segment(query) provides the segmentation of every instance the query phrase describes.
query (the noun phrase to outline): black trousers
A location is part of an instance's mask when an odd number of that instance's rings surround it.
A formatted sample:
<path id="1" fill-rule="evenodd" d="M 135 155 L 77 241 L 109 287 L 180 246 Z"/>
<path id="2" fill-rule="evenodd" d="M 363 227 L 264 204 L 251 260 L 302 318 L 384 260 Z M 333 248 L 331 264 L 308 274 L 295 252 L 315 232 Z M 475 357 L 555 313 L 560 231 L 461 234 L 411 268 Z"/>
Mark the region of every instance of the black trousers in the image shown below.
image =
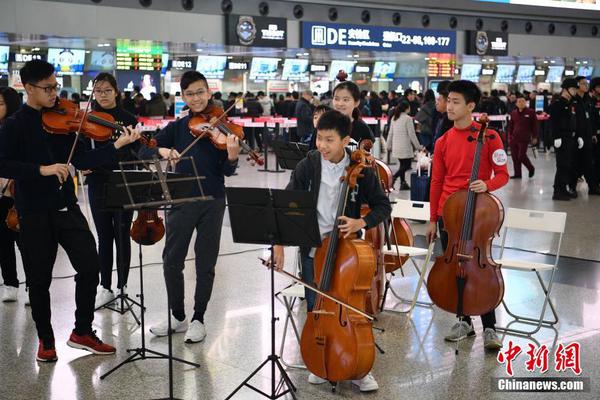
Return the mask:
<path id="1" fill-rule="evenodd" d="M 598 183 L 596 171 L 594 169 L 599 167 L 596 165 L 594 165 L 594 149 L 591 142 L 591 138 L 589 138 L 582 149 L 578 149 L 575 156 L 576 162 L 576 178 L 577 178 L 584 176 L 589 187 L 596 187 Z M 574 185 L 578 182 L 575 178 Z M 572 189 L 576 189 L 573 185 Z"/>
<path id="2" fill-rule="evenodd" d="M 220 244 L 220 238 L 225 206 L 225 200 L 221 198 L 208 201 L 200 201 L 181 205 L 170 210 L 167 215 L 167 229 L 165 247 L 163 253 L 164 275 L 173 316 L 181 321 L 185 318 L 184 295 L 184 273 L 185 260 L 194 229 L 197 234 L 194 246 L 196 276 L 195 303 L 193 320 L 203 321 L 205 312 L 211 296 L 215 274 L 215 270 Z"/>
<path id="3" fill-rule="evenodd" d="M 52 273 L 59 244 L 64 248 L 76 273 L 75 278 L 76 287 L 75 292 L 76 309 L 75 314 L 75 333 L 84 334 L 91 332 L 94 313 L 94 304 L 98 282 L 99 261 L 94 238 L 85 219 L 78 206 L 74 206 L 70 209 L 65 211 L 45 211 L 19 216 L 21 244 L 27 256 L 25 267 L 26 278 L 28 284 L 32 315 L 40 339 L 54 339 L 51 323 L 51 306 L 49 289 L 52 281 Z"/>
<path id="4" fill-rule="evenodd" d="M 4 285 L 14 287 L 18 287 L 19 283 L 17 275 L 16 261 L 15 244 L 17 240 L 17 233 L 8 228 L 5 222 L 8 211 L 12 206 L 14 202 L 12 198 L 4 196 L 0 198 L 0 267 Z"/>
<path id="5" fill-rule="evenodd" d="M 483 329 L 490 328 L 494 329 L 496 322 L 495 310 L 493 310 L 481 316 L 482 323 Z M 444 229 L 443 219 L 439 217 L 438 224 L 439 234 L 443 249 L 445 252 L 448 245 L 448 233 Z M 471 316 L 463 316 L 462 320 L 470 324 L 472 324 Z"/>
<path id="6" fill-rule="evenodd" d="M 110 290 L 112 285 L 113 255 L 113 242 L 116 246 L 117 284 L 117 288 L 120 289 L 127 285 L 130 267 L 131 253 L 131 247 L 130 230 L 133 217 L 133 211 L 102 211 L 101 199 L 104 182 L 88 182 L 90 206 L 98 238 L 98 251 L 100 263 L 100 274 L 101 278 L 100 282 L 103 287 Z"/>
<path id="7" fill-rule="evenodd" d="M 399 168 L 397 172 L 393 175 L 393 178 L 396 179 L 399 177 L 401 181 L 401 183 L 406 183 L 406 179 L 405 176 L 406 172 L 410 170 L 411 168 L 412 162 L 412 158 L 409 158 L 405 159 L 399 159 Z"/>
<path id="8" fill-rule="evenodd" d="M 563 193 L 567 191 L 567 185 L 571 186 L 571 190 L 575 190 L 575 186 L 577 181 L 577 178 L 574 167 L 574 159 L 577 147 L 577 143 L 575 138 L 563 138 L 561 142 L 561 146 L 555 150 L 556 158 L 556 170 L 554 184 L 554 193 L 561 192 Z"/>

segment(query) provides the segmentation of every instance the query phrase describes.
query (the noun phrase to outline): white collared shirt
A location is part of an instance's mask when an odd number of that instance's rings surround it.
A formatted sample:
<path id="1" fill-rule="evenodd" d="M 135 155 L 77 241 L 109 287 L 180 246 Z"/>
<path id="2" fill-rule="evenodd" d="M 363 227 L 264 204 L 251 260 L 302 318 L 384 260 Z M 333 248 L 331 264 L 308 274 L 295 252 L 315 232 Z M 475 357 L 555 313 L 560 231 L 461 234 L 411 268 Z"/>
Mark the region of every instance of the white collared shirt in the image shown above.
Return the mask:
<path id="1" fill-rule="evenodd" d="M 338 202 L 342 187 L 341 180 L 345 173 L 345 169 L 350 163 L 350 158 L 344 150 L 344 158 L 337 164 L 323 159 L 321 155 L 321 183 L 320 183 L 317 207 L 319 230 L 322 237 L 332 231 L 335 223 Z"/>

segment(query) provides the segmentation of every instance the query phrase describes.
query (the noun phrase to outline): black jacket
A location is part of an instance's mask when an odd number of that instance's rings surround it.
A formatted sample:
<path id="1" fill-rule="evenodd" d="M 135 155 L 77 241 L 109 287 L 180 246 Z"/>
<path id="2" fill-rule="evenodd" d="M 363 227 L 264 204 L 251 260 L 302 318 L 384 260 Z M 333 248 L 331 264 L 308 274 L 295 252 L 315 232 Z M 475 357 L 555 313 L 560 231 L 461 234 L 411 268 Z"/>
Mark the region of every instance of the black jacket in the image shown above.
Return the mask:
<path id="1" fill-rule="evenodd" d="M 585 147 L 591 145 L 591 140 L 593 132 L 593 108 L 590 100 L 588 96 L 581 97 L 577 94 L 573 100 L 576 109 L 577 125 L 577 136 L 583 138 Z"/>
<path id="2" fill-rule="evenodd" d="M 577 126 L 576 107 L 574 103 L 561 96 L 560 98 L 551 105 L 549 110 L 550 118 L 550 126 L 553 139 L 561 139 L 574 138 L 576 134 Z"/>
<path id="3" fill-rule="evenodd" d="M 40 166 L 45 166 L 57 163 L 66 163 L 76 135 L 56 135 L 47 133 L 42 126 L 41 112 L 32 108 L 25 104 L 21 109 L 7 119 L 0 132 L 0 177 L 15 179 L 15 205 L 20 215 L 76 207 L 77 201 L 74 192 L 74 185 L 70 175 L 61 188 L 56 176 L 40 176 Z M 78 169 L 91 169 L 107 163 L 116 162 L 116 148 L 111 144 L 92 151 L 85 151 L 85 145 L 83 141 L 77 145 L 72 162 Z"/>
<path id="4" fill-rule="evenodd" d="M 230 162 L 226 151 L 217 149 L 208 138 L 198 141 L 183 157 L 192 157 L 199 176 L 206 177 L 200 182 L 205 195 L 210 195 L 217 199 L 225 197 L 224 176 L 232 176 L 237 166 L 237 162 Z M 190 117 L 189 115 L 170 123 L 156 135 L 157 147 L 172 148 L 181 152 L 196 139 L 190 132 L 188 125 Z M 177 172 L 194 175 L 194 167 L 189 159 L 177 162 L 175 170 Z M 150 159 L 158 153 L 158 149 L 141 146 L 139 157 L 145 159 Z M 199 191 L 196 187 L 191 195 L 200 195 Z"/>
<path id="5" fill-rule="evenodd" d="M 297 133 L 300 139 L 311 134 L 314 130 L 313 123 L 313 112 L 312 107 L 308 101 L 303 98 L 301 98 L 296 104 L 294 115 L 295 118 L 297 118 Z"/>
<path id="6" fill-rule="evenodd" d="M 371 228 L 382 222 L 391 215 L 391 207 L 389 199 L 382 190 L 380 183 L 372 169 L 367 168 L 363 170 L 363 177 L 358 180 L 358 184 L 348 197 L 344 215 L 356 219 L 361 218 L 360 213 L 362 204 L 368 204 L 371 211 L 364 219 L 367 225 L 365 229 Z M 305 159 L 299 162 L 292 174 L 286 190 L 298 190 L 309 191 L 314 194 L 315 201 L 318 201 L 321 177 L 321 154 L 317 151 L 310 151 Z M 338 205 L 332 204 L 332 208 Z M 347 149 L 348 155 L 351 153 Z"/>

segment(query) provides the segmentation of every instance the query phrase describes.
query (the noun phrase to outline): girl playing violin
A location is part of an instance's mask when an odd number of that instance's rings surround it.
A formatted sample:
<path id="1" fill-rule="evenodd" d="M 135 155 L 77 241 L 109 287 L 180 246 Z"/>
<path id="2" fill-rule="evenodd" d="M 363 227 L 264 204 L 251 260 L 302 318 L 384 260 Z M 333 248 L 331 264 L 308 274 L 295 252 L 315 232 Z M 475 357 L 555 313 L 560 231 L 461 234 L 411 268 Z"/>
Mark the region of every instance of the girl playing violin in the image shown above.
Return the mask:
<path id="1" fill-rule="evenodd" d="M 99 261 L 94 238 L 78 205 L 73 183 L 66 162 L 75 139 L 75 135 L 52 135 L 46 132 L 42 125 L 42 110 L 55 107 L 59 88 L 52 65 L 43 60 L 34 60 L 26 63 L 19 73 L 27 94 L 27 103 L 4 123 L 0 132 L 0 177 L 15 179 L 15 202 L 19 217 L 21 243 L 27 258 L 24 268 L 28 285 L 32 313 L 39 337 L 37 360 L 44 362 L 56 361 L 55 341 L 51 323 L 50 298 L 49 292 L 58 244 L 64 248 L 76 272 L 76 297 L 75 327 L 67 343 L 71 347 L 87 350 L 95 354 L 115 354 L 115 348 L 102 342 L 92 330 L 94 300 L 99 279 Z M 72 162 L 78 169 L 90 169 L 109 162 L 115 159 L 117 150 L 139 139 L 139 133 L 128 130 L 111 145 L 90 151 L 84 151 L 81 146 L 76 146 Z"/>
<path id="2" fill-rule="evenodd" d="M 204 315 L 211 296 L 220 241 L 225 205 L 224 177 L 233 175 L 237 166 L 240 147 L 237 136 L 229 135 L 227 139 L 227 146 L 225 151 L 217 149 L 208 138 L 199 140 L 191 147 L 187 156 L 192 156 L 199 175 L 203 176 L 202 187 L 205 195 L 212 196 L 213 200 L 201 201 L 182 204 L 169 210 L 167 217 L 168 227 L 163 257 L 165 280 L 170 301 L 172 316 L 171 328 L 174 333 L 186 333 L 184 340 L 189 343 L 199 342 L 205 339 Z M 206 78 L 198 71 L 188 71 L 183 74 L 180 82 L 183 100 L 190 109 L 190 114 L 168 125 L 156 136 L 157 147 L 151 149 L 144 146 L 139 154 L 145 159 L 157 154 L 166 159 L 175 159 L 196 139 L 191 133 L 188 125 L 192 115 L 202 113 L 209 108 L 211 95 Z M 189 324 L 186 317 L 184 305 L 184 263 L 194 229 L 197 233 L 195 245 L 196 288 L 194 297 L 195 301 L 194 313 Z M 166 320 L 149 329 L 155 336 L 166 336 L 168 332 L 168 321 Z M 189 159 L 176 164 L 176 172 L 193 174 L 194 170 Z M 201 193 L 192 193 L 194 197 Z"/>
<path id="3" fill-rule="evenodd" d="M 116 262 L 118 273 L 117 290 L 126 286 L 129 273 L 131 254 L 131 242 L 129 236 L 129 231 L 133 217 L 133 210 L 113 211 L 102 211 L 102 199 L 105 183 L 108 182 L 110 171 L 120 169 L 118 162 L 138 160 L 136 156 L 139 149 L 139 141 L 120 148 L 117 152 L 117 159 L 103 165 L 95 169 L 87 176 L 86 181 L 88 185 L 90 206 L 98 238 L 98 250 L 100 261 L 100 287 L 96 300 L 95 307 L 97 308 L 107 304 L 116 297 L 111 290 L 113 261 L 113 241 L 116 246 Z M 109 114 L 115 119 L 115 123 L 133 129 L 137 124 L 137 120 L 134 115 L 124 110 L 121 106 L 121 96 L 115 79 L 111 74 L 102 72 L 94 80 L 93 96 L 94 94 L 93 110 Z M 120 131 L 115 131 L 112 138 L 106 142 L 88 141 L 93 148 L 109 146 L 120 137 Z"/>
<path id="4" fill-rule="evenodd" d="M 483 148 L 478 180 L 468 185 L 477 141 L 467 139 L 476 135 L 480 128 L 479 124 L 473 121 L 472 114 L 481 97 L 480 89 L 473 82 L 461 80 L 450 83 L 448 87 L 447 106 L 447 114 L 449 119 L 454 122 L 454 127 L 445 133 L 435 144 L 435 155 L 433 160 L 430 201 L 431 216 L 427 236 L 430 242 L 435 239 L 439 227 L 441 242 L 445 252 L 448 242 L 448 235 L 444 228 L 442 213 L 446 199 L 452 194 L 463 189 L 469 189 L 477 193 L 496 190 L 508 183 L 507 157 L 501 138 L 495 131 L 487 129 L 485 144 Z M 495 331 L 495 310 L 481 316 L 484 332 L 484 348 L 496 351 L 503 346 Z M 446 341 L 456 342 L 476 335 L 471 319 L 468 315 L 452 327 L 450 333 L 445 337 Z"/>
<path id="5" fill-rule="evenodd" d="M 344 176 L 345 170 L 350 164 L 350 152 L 346 148 L 350 140 L 349 132 L 352 124 L 350 118 L 338 111 L 333 110 L 325 113 L 318 120 L 316 138 L 317 151 L 311 151 L 297 166 L 286 189 L 311 191 L 317 200 L 317 210 L 319 229 L 322 236 L 330 234 L 335 222 L 336 206 L 341 189 L 340 179 Z M 390 201 L 384 193 L 374 172 L 365 168 L 363 177 L 359 179 L 357 187 L 348 197 L 346 208 L 346 215 L 339 217 L 342 222 L 340 233 L 346 237 L 353 233 L 376 226 L 391 215 Z M 309 284 L 314 282 L 314 259 L 315 249 L 301 247 L 302 279 Z M 378 384 L 370 373 L 362 379 L 353 382 L 363 392 L 378 390 Z M 281 269 L 284 264 L 284 250 L 282 246 L 274 246 L 275 267 Z M 314 292 L 306 290 L 307 310 L 312 311 L 316 297 Z M 311 373 L 308 381 L 313 384 L 325 383 L 325 380 Z M 368 204 L 371 211 L 367 216 L 360 218 L 361 204 Z"/>

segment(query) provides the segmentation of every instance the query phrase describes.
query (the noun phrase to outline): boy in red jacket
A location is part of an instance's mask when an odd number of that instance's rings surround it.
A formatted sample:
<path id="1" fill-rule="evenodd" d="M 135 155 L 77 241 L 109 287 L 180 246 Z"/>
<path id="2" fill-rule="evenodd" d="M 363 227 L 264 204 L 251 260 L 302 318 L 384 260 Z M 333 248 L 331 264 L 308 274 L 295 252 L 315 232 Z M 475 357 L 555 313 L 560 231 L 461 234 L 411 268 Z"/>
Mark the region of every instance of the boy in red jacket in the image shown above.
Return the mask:
<path id="1" fill-rule="evenodd" d="M 477 193 L 496 190 L 508 183 L 507 156 L 500 137 L 494 130 L 487 130 L 486 134 L 487 138 L 482 149 L 478 179 L 469 184 L 470 176 L 477 144 L 476 140 L 468 140 L 469 136 L 476 139 L 481 125 L 473 121 L 472 114 L 481 97 L 481 92 L 473 82 L 461 80 L 452 82 L 448 87 L 447 113 L 454 126 L 437 141 L 433 162 L 430 195 L 430 222 L 426 237 L 430 242 L 436 238 L 438 226 L 440 233 L 440 238 L 445 252 L 448 242 L 448 234 L 444 230 L 442 214 L 445 201 L 452 194 L 460 190 L 469 189 Z M 484 348 L 496 351 L 503 346 L 495 331 L 495 310 L 481 316 L 484 332 Z M 453 326 L 450 333 L 444 340 L 455 342 L 475 335 L 471 319 L 467 316 Z"/>
<path id="2" fill-rule="evenodd" d="M 538 143 L 538 126 L 537 117 L 535 111 L 527 106 L 526 98 L 521 94 L 517 94 L 516 107 L 511 114 L 508 129 L 509 140 L 514 167 L 515 172 L 511 179 L 519 179 L 522 177 L 521 172 L 521 164 L 525 165 L 529 172 L 529 178 L 534 177 L 535 169 L 528 157 L 527 152 L 530 142 L 535 145 Z"/>

